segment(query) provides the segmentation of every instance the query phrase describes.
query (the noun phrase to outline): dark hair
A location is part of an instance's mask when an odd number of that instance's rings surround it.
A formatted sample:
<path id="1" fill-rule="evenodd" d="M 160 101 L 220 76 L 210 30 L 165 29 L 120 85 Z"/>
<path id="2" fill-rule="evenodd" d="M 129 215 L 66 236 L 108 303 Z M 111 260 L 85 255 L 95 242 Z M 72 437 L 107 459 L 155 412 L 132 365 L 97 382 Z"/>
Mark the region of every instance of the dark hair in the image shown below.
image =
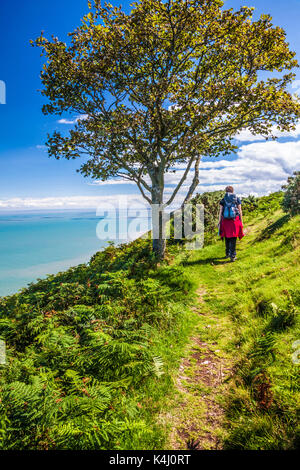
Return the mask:
<path id="1" fill-rule="evenodd" d="M 230 193 L 234 193 L 234 188 L 231 186 L 227 186 L 225 189 L 225 191 Z"/>

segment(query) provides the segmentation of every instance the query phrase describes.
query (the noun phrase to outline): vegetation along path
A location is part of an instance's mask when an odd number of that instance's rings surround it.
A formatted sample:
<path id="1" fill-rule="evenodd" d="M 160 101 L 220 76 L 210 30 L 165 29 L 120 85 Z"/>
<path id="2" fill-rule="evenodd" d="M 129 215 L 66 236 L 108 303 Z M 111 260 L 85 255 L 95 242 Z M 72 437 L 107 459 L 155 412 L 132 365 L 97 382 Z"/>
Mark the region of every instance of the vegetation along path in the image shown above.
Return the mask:
<path id="1" fill-rule="evenodd" d="M 202 341 L 200 331 L 198 336 L 192 336 L 187 352 L 180 365 L 176 385 L 179 395 L 178 399 L 179 404 L 169 416 L 173 426 L 169 439 L 169 447 L 180 450 L 187 447 L 191 449 L 220 449 L 220 437 L 224 420 L 224 411 L 221 405 L 220 400 L 226 386 L 226 380 L 230 373 L 230 361 L 219 353 L 216 342 Z M 199 305 L 192 308 L 200 315 L 209 318 L 203 311 L 203 290 L 199 291 Z M 210 329 L 212 325 L 208 324 L 203 328 Z"/>
<path id="2" fill-rule="evenodd" d="M 294 449 L 300 447 L 299 409 L 300 393 L 298 353 L 295 348 L 300 338 L 299 318 L 300 298 L 299 256 L 300 252 L 299 215 L 285 215 L 281 209 L 282 193 L 275 193 L 243 205 L 247 235 L 238 245 L 238 260 L 233 264 L 224 259 L 224 244 L 215 239 L 213 208 L 218 209 L 219 193 L 199 196 L 206 199 L 205 216 L 209 217 L 205 233 L 206 245 L 202 250 L 189 251 L 170 239 L 167 258 L 158 265 L 152 254 L 151 241 L 142 239 L 116 247 L 112 245 L 94 255 L 89 262 L 36 282 L 14 295 L 0 298 L 0 339 L 6 344 L 6 362 L 0 365 L 0 449 L 78 449 L 234 449 Z"/>
<path id="3" fill-rule="evenodd" d="M 234 264 L 224 258 L 224 245 L 220 242 L 213 243 L 201 250 L 187 253 L 181 262 L 188 277 L 193 279 L 198 288 L 191 309 L 198 317 L 175 379 L 176 392 L 169 403 L 168 411 L 159 416 L 168 428 L 167 449 L 286 449 L 299 447 L 299 428 L 297 417 L 299 410 L 299 366 L 292 361 L 293 343 L 300 338 L 298 315 L 300 303 L 299 258 L 299 216 L 290 218 L 277 209 L 277 194 L 269 196 L 265 209 L 248 214 L 246 236 L 238 245 L 238 259 Z"/>

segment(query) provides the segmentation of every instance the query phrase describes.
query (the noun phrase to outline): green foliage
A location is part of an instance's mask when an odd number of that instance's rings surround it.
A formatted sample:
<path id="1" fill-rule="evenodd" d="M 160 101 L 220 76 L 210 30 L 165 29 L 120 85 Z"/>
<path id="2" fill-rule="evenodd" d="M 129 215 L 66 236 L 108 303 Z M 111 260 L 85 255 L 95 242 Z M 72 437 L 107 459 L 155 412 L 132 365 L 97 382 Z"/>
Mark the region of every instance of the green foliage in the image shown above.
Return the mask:
<path id="1" fill-rule="evenodd" d="M 247 213 L 252 212 L 257 208 L 258 208 L 258 200 L 260 200 L 253 195 L 250 195 L 247 197 L 242 198 L 243 212 Z"/>
<path id="2" fill-rule="evenodd" d="M 111 245 L 105 250 L 94 255 L 89 263 L 38 281 L 18 294 L 0 299 L 0 338 L 6 341 L 8 365 L 0 368 L 0 412 L 1 420 L 0 449 L 107 449 L 128 448 L 130 440 L 136 443 L 141 437 L 146 442 L 150 439 L 152 445 L 156 438 L 149 433 L 149 416 L 143 414 L 138 404 L 154 381 L 165 381 L 165 359 L 160 357 L 158 348 L 153 344 L 153 336 L 159 332 L 162 338 L 166 337 L 171 324 L 175 332 L 181 322 L 175 301 L 180 301 L 183 294 L 187 298 L 192 286 L 182 269 L 166 265 L 156 266 L 152 256 L 149 241 L 138 240 L 130 244 L 117 247 Z"/>
<path id="3" fill-rule="evenodd" d="M 205 230 L 204 239 L 204 243 L 207 244 L 211 243 L 216 240 L 217 235 L 219 210 L 220 208 L 220 202 L 224 195 L 224 191 L 215 191 L 211 192 L 205 192 L 201 194 L 197 194 L 191 201 L 192 204 L 204 204 L 204 222 Z"/>
<path id="4" fill-rule="evenodd" d="M 292 298 L 291 294 L 287 290 L 288 302 L 285 307 L 279 308 L 273 303 L 273 309 L 274 315 L 270 322 L 269 327 L 270 330 L 279 331 L 285 330 L 287 328 L 295 326 L 297 321 L 297 317 L 299 313 L 299 311 L 296 307 Z"/>
<path id="5" fill-rule="evenodd" d="M 294 176 L 288 178 L 287 184 L 283 186 L 284 192 L 284 197 L 282 203 L 282 207 L 284 211 L 289 213 L 293 216 L 300 213 L 300 172 L 294 172 Z"/>
<path id="6" fill-rule="evenodd" d="M 281 205 L 283 197 L 283 192 L 279 191 L 271 194 L 267 196 L 260 197 L 255 200 L 255 204 L 251 204 L 247 203 L 247 199 L 244 207 L 244 198 L 243 201 L 243 211 L 244 215 L 249 215 L 250 218 L 264 217 L 269 214 L 271 214 L 281 209 Z"/>
<path id="7" fill-rule="evenodd" d="M 273 313 L 277 311 L 277 305 L 273 302 L 268 301 L 270 300 L 263 299 L 259 301 L 256 307 L 256 311 L 259 316 L 266 317 Z"/>

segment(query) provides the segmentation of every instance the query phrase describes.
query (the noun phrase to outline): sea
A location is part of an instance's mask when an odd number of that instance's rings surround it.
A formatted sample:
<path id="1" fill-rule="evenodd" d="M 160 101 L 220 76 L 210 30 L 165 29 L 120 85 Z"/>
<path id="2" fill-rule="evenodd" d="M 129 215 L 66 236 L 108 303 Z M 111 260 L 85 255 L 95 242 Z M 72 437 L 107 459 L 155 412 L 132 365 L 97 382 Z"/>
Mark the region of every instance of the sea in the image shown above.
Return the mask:
<path id="1" fill-rule="evenodd" d="M 55 274 L 72 266 L 88 262 L 92 255 L 106 247 L 109 241 L 113 241 L 116 245 L 138 237 L 149 229 L 150 218 L 149 214 L 137 214 L 138 218 L 121 212 L 111 216 L 97 216 L 96 211 L 60 210 L 62 211 L 40 211 L 0 212 L 0 296 L 6 296 L 17 292 L 28 284 L 41 278 L 45 278 L 48 274 Z"/>

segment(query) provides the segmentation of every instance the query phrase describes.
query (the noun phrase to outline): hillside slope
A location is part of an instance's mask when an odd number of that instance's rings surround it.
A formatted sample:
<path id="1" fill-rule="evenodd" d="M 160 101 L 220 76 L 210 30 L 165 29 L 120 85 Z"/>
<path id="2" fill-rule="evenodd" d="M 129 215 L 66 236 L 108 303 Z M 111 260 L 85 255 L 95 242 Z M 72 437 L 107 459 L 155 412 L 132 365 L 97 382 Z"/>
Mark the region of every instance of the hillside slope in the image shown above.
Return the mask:
<path id="1" fill-rule="evenodd" d="M 300 396 L 299 365 L 295 363 L 298 357 L 296 341 L 300 339 L 299 317 L 300 297 L 300 216 L 290 219 L 279 210 L 274 212 L 270 203 L 271 210 L 258 210 L 246 217 L 246 236 L 238 245 L 238 260 L 234 263 L 224 259 L 224 246 L 220 242 L 207 247 L 200 251 L 190 252 L 182 262 L 185 268 L 185 274 L 198 285 L 198 300 L 195 304 L 195 310 L 199 316 L 197 327 L 194 331 L 179 373 L 178 397 L 170 404 L 171 411 L 166 415 L 172 429 L 167 446 L 183 450 L 189 442 L 197 448 L 216 449 L 288 449 L 299 448 L 300 442 L 299 411 Z"/>
<path id="2" fill-rule="evenodd" d="M 150 240 L 141 240 L 119 247 L 112 246 L 94 256 L 88 264 L 79 266 L 31 285 L 19 294 L 0 299 L 0 337 L 5 340 L 7 349 L 7 364 L 0 366 L 0 449 L 155 449 L 188 447 L 230 449 L 290 449 L 299 447 L 299 367 L 292 359 L 294 341 L 300 340 L 298 313 L 300 304 L 299 249 L 299 216 L 290 219 L 278 209 L 278 194 L 266 200 L 262 198 L 259 208 L 246 217 L 247 236 L 238 244 L 238 262 L 231 263 L 224 259 L 224 247 L 219 241 L 193 253 L 170 243 L 167 260 L 158 266 L 151 256 Z"/>

